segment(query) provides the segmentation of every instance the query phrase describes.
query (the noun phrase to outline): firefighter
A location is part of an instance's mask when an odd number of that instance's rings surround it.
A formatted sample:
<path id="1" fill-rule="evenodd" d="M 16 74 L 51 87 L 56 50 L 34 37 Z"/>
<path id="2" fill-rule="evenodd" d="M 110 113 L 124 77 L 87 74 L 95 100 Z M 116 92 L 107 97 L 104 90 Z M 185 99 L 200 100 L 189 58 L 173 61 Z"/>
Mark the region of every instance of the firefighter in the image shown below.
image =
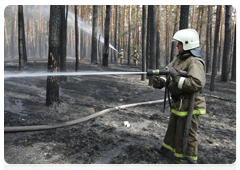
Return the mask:
<path id="1" fill-rule="evenodd" d="M 124 55 L 123 49 L 121 49 L 121 52 L 119 53 L 119 57 L 118 64 L 119 62 L 122 66 L 123 63 Z"/>
<path id="2" fill-rule="evenodd" d="M 130 57 L 134 59 L 134 65 L 137 66 L 138 65 L 139 53 L 138 55 L 137 50 L 135 50 L 132 56 Z"/>
<path id="3" fill-rule="evenodd" d="M 187 153 L 193 161 L 197 162 L 198 156 L 198 142 L 197 138 L 198 122 L 198 116 L 206 113 L 206 105 L 204 97 L 202 93 L 202 89 L 204 88 L 206 80 L 205 75 L 205 64 L 203 60 L 199 43 L 199 36 L 195 29 L 183 29 L 175 33 L 173 37 L 173 41 L 177 42 L 176 46 L 178 50 L 179 54 L 173 59 L 171 63 L 166 66 L 165 69 L 169 69 L 170 75 L 163 77 L 155 77 L 153 80 L 153 87 L 161 89 L 166 86 L 166 80 L 169 79 L 169 84 L 168 88 L 171 94 L 172 101 L 171 110 L 171 115 L 169 121 L 168 128 L 166 132 L 164 140 L 161 148 L 157 147 L 156 148 L 160 153 L 173 159 L 175 163 L 183 164 L 188 163 L 183 154 L 183 141 L 185 125 L 187 120 L 188 111 L 189 105 L 189 97 L 190 93 L 195 93 L 195 102 L 193 103 L 194 107 L 188 138 L 187 149 Z M 187 77 L 181 77 L 179 70 L 183 70 L 188 72 Z"/>

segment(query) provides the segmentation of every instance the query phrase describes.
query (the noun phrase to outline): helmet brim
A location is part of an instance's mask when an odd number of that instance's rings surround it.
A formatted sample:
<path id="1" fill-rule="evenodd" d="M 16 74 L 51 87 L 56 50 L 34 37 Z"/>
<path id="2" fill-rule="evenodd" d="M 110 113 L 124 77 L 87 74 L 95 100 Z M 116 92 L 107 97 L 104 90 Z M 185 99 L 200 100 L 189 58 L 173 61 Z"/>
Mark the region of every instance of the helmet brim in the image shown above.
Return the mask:
<path id="1" fill-rule="evenodd" d="M 172 42 L 181 42 L 175 39 L 172 39 Z"/>

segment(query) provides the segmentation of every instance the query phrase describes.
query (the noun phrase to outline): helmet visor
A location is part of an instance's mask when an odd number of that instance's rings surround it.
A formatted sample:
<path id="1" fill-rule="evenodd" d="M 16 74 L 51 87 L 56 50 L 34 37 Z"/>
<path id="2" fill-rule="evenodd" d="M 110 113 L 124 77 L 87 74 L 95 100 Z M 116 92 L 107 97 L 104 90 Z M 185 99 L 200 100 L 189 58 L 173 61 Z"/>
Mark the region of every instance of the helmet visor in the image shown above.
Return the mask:
<path id="1" fill-rule="evenodd" d="M 175 39 L 172 39 L 172 42 L 181 42 Z"/>

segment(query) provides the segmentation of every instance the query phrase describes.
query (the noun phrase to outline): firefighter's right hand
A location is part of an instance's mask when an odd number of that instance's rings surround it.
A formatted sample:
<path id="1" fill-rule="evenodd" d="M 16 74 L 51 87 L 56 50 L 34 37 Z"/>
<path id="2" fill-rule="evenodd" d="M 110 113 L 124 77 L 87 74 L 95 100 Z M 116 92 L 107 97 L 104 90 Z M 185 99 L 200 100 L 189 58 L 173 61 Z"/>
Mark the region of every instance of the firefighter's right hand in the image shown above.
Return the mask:
<path id="1" fill-rule="evenodd" d="M 164 79 L 157 76 L 158 77 L 154 76 L 153 81 L 153 87 L 155 88 L 159 88 L 160 89 L 164 87 L 165 87 L 165 85 L 166 83 Z"/>

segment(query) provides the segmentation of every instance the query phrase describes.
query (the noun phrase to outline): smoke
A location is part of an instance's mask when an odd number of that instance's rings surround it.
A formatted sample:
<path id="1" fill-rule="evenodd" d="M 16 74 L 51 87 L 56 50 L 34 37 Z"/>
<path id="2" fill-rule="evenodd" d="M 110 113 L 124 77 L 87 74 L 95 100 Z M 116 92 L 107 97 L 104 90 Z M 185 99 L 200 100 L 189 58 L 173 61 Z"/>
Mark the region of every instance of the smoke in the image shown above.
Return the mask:
<path id="1" fill-rule="evenodd" d="M 40 60 L 47 61 L 48 57 L 48 29 L 50 10 L 50 5 L 30 5 L 28 6 L 23 6 L 25 33 L 27 54 L 28 60 Z M 9 25 L 6 30 L 8 35 L 7 40 L 8 43 L 4 42 L 5 49 L 4 52 L 4 57 L 5 61 L 17 61 L 18 59 L 18 33 L 16 29 L 13 34 L 14 39 L 12 43 L 11 39 L 12 35 L 11 29 L 12 21 L 8 19 L 7 24 Z M 72 12 L 68 10 L 67 27 L 67 34 L 68 38 L 67 43 L 67 61 L 75 60 L 75 16 Z M 81 18 L 78 18 L 78 28 L 86 33 L 91 37 L 92 36 L 92 26 L 90 25 Z M 79 57 L 82 59 L 85 57 L 85 59 L 90 60 L 91 52 L 91 44 L 90 42 L 87 49 L 86 46 L 86 39 L 84 39 L 84 47 L 86 50 L 85 56 L 81 56 L 81 52 Z M 14 16 L 14 20 L 17 19 L 17 6 L 15 6 Z M 6 9 L 12 16 L 12 6 Z M 100 36 L 100 42 L 104 44 L 104 40 L 103 36 Z M 117 51 L 110 43 L 109 47 L 116 51 Z M 17 24 L 17 21 L 12 23 Z M 17 28 L 17 25 L 14 26 Z M 99 35 L 96 36 L 99 38 Z M 70 38 L 71 36 L 71 42 Z M 41 24 L 41 29 L 40 27 Z"/>

